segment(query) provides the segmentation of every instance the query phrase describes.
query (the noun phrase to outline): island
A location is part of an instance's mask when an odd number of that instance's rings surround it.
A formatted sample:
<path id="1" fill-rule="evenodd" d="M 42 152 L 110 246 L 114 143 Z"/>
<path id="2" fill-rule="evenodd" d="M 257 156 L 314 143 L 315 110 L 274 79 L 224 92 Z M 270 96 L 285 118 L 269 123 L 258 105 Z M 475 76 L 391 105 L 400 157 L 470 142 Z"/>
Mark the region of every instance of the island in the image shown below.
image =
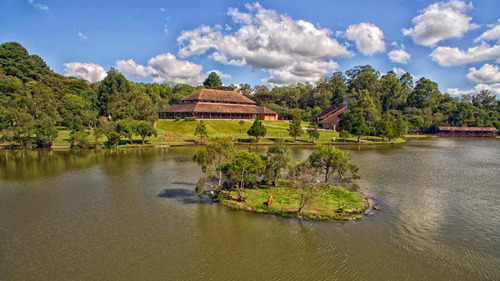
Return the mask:
<path id="1" fill-rule="evenodd" d="M 358 173 L 358 167 L 350 161 L 350 155 L 331 145 L 318 144 L 312 154 L 305 161 L 294 161 L 290 155 L 289 148 L 282 140 L 278 140 L 269 148 L 265 154 L 260 154 L 247 150 L 238 150 L 230 138 L 212 138 L 193 155 L 193 161 L 199 164 L 206 176 L 199 179 L 195 190 L 201 198 L 208 196 L 214 201 L 237 210 L 244 210 L 264 214 L 272 214 L 292 218 L 301 218 L 313 220 L 352 220 L 361 219 L 363 214 L 370 206 L 367 198 L 356 192 L 348 190 L 340 185 L 344 182 L 359 178 Z M 340 184 L 332 184 L 332 179 Z"/>

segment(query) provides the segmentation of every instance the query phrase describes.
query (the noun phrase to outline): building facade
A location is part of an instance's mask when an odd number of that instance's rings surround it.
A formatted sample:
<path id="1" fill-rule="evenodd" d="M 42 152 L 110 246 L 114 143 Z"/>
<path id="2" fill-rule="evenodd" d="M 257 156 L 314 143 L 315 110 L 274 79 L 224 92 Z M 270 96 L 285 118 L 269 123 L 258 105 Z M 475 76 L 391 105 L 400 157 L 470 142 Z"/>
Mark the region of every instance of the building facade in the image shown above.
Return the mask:
<path id="1" fill-rule="evenodd" d="M 236 92 L 232 91 L 213 89 L 201 89 L 183 99 L 180 104 L 158 111 L 158 119 L 173 119 L 178 117 L 182 118 L 187 117 L 195 117 L 199 119 L 254 119 L 258 116 L 260 120 L 278 120 L 278 114 L 267 108 L 257 106 L 255 102 Z"/>

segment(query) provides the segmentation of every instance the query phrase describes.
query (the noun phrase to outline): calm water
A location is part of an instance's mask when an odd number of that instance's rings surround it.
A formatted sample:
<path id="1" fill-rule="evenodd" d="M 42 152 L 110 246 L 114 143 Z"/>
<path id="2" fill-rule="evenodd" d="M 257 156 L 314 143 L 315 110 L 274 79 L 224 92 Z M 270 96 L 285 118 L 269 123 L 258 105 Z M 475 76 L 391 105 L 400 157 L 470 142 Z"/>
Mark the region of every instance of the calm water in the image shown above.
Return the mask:
<path id="1" fill-rule="evenodd" d="M 116 151 L 0 151 L 0 280 L 302 280 L 500 280 L 500 139 L 431 139 L 414 141 L 397 147 L 352 148 L 353 160 L 359 166 L 362 178 L 356 182 L 360 191 L 378 200 L 381 210 L 361 221 L 344 223 L 303 221 L 231 210 L 210 202 L 200 203 L 193 190 L 201 171 L 191 160 L 194 149 L 180 148 Z M 312 152 L 311 148 L 293 148 L 294 158 L 305 158 Z"/>

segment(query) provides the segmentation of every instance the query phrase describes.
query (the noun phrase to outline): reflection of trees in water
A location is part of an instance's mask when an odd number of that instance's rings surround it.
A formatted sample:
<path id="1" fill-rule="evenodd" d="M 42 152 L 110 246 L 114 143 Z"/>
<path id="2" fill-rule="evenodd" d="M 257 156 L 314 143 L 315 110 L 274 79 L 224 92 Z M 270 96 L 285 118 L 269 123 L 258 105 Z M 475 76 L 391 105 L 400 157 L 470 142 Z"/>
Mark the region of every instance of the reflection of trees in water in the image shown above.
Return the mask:
<path id="1" fill-rule="evenodd" d="M 148 162 L 161 153 L 166 153 L 166 150 L 158 149 L 125 149 L 103 150 L 65 150 L 55 151 L 47 149 L 36 149 L 34 150 L 6 150 L 0 151 L 0 178 L 4 179 L 21 181 L 54 176 L 63 172 L 87 168 L 97 164 L 102 164 L 104 171 L 112 173 L 118 165 L 121 171 L 129 166 L 134 165 L 138 162 Z"/>

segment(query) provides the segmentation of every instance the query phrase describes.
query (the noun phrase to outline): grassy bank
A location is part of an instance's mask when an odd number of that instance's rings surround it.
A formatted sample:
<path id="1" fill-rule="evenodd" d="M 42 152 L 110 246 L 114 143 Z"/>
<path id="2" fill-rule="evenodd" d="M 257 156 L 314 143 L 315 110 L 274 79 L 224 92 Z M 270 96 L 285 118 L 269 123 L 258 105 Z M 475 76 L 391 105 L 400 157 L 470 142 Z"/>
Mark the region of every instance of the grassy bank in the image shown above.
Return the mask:
<path id="1" fill-rule="evenodd" d="M 194 136 L 194 132 L 197 125 L 198 121 L 170 120 L 160 119 L 155 123 L 159 135 L 145 138 L 145 146 L 170 145 L 191 145 L 199 141 L 199 138 Z M 246 121 L 242 124 L 237 120 L 204 120 L 209 137 L 230 137 L 234 139 L 236 143 L 250 143 L 250 138 L 247 134 L 248 129 L 252 126 L 252 121 Z M 279 120 L 277 121 L 262 121 L 267 130 L 266 136 L 259 141 L 259 144 L 269 144 L 273 143 L 274 139 L 281 138 L 286 140 L 290 143 L 299 144 L 311 144 L 308 134 L 305 129 L 302 136 L 297 138 L 296 143 L 289 135 L 288 131 L 289 125 L 288 121 Z M 339 133 L 332 130 L 319 130 L 320 134 L 319 139 L 314 143 L 331 143 L 334 137 L 336 143 L 340 145 L 345 144 L 357 144 L 357 137 L 353 136 L 345 139 L 339 138 Z M 70 146 L 69 131 L 64 129 L 59 131 L 59 134 L 53 144 L 55 146 Z M 367 136 L 369 137 L 362 137 L 363 144 L 374 144 L 397 143 L 405 142 L 400 138 L 390 142 L 384 141 L 377 137 Z M 138 136 L 134 136 L 132 145 L 141 146 L 141 138 Z M 122 145 L 127 141 L 127 147 L 131 145 L 130 141 L 123 139 Z M 98 140 L 104 143 L 107 138 L 103 137 Z M 94 140 L 94 136 L 91 134 L 88 140 Z M 307 126 L 308 122 L 303 122 L 303 127 Z M 161 140 L 161 135 L 166 136 Z"/>
<path id="2" fill-rule="evenodd" d="M 232 191 L 230 197 L 235 199 L 230 199 L 220 196 L 220 203 L 234 209 L 252 211 L 258 213 L 271 214 L 294 218 L 304 218 L 314 220 L 349 220 L 360 219 L 362 213 L 368 209 L 369 205 L 366 199 L 356 192 L 351 192 L 340 186 L 329 185 L 320 189 L 312 200 L 299 213 L 298 210 L 300 199 L 300 190 L 288 188 L 288 181 L 281 180 L 277 188 L 262 187 L 254 189 L 244 189 L 243 194 L 246 199 L 242 202 L 236 200 L 238 195 L 237 191 Z M 274 197 L 271 205 L 267 207 L 267 201 L 270 196 Z"/>

